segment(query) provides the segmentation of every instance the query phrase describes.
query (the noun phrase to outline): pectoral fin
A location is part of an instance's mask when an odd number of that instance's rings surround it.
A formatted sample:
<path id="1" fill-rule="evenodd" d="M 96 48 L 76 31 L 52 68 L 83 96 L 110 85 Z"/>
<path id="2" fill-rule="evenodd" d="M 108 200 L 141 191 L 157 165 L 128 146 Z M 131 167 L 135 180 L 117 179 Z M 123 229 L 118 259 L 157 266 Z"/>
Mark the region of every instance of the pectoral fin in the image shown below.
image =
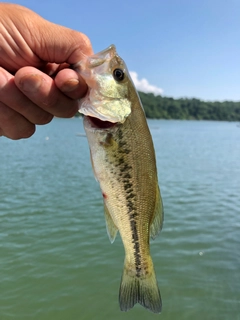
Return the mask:
<path id="1" fill-rule="evenodd" d="M 155 209 L 152 221 L 150 227 L 150 234 L 152 239 L 155 239 L 160 232 L 162 228 L 164 215 L 163 206 L 163 205 L 160 192 L 158 185 L 157 184 L 156 198 Z"/>
<path id="2" fill-rule="evenodd" d="M 95 178 L 98 183 L 98 180 L 95 169 L 93 160 L 92 155 L 91 148 L 90 151 L 90 158 L 93 172 Z"/>
<path id="3" fill-rule="evenodd" d="M 106 224 L 107 231 L 109 238 L 110 242 L 113 243 L 116 237 L 118 230 L 118 229 L 113 221 L 113 220 L 105 203 L 104 204 L 104 209 Z"/>

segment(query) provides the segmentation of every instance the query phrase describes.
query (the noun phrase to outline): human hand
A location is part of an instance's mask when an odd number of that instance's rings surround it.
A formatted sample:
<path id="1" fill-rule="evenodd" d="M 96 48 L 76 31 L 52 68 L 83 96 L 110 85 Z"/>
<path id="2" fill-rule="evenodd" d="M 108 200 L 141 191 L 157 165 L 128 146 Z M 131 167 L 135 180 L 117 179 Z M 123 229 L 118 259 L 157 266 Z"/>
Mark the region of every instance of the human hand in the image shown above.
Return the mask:
<path id="1" fill-rule="evenodd" d="M 44 19 L 29 9 L 16 5 L 0 3 L 0 39 L 1 44 L 0 57 L 0 134 L 12 139 L 17 139 L 30 137 L 35 131 L 35 124 L 47 124 L 52 120 L 53 116 L 64 117 L 72 117 L 78 111 L 78 99 L 84 96 L 87 90 L 87 85 L 78 73 L 68 67 L 82 59 L 83 55 L 92 55 L 92 49 L 89 39 L 83 34 L 61 26 L 52 23 Z"/>

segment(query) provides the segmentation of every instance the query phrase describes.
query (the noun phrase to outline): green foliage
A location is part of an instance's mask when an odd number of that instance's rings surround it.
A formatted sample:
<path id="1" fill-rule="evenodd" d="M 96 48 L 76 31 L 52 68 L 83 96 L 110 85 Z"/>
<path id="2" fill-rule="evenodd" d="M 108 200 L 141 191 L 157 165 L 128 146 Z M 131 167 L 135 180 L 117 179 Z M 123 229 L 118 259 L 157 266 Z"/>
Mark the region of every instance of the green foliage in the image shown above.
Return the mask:
<path id="1" fill-rule="evenodd" d="M 233 121 L 240 121 L 240 102 L 225 101 L 221 102 L 215 102 L 203 101 L 195 98 L 191 99 L 184 98 L 178 99 L 168 98 L 170 97 L 155 96 L 150 93 L 138 92 L 141 99 L 147 118 L 164 119 L 183 119 L 210 120 Z"/>

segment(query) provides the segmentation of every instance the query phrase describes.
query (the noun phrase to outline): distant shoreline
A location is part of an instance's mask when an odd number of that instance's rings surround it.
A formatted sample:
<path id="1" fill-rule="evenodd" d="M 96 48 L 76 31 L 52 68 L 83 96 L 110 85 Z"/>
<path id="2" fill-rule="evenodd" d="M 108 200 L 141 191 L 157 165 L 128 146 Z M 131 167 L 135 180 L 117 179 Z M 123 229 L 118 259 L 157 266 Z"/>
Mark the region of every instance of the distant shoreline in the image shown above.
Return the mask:
<path id="1" fill-rule="evenodd" d="M 207 120 L 230 121 L 240 121 L 240 102 L 229 101 L 225 101 L 221 102 L 217 101 L 212 102 L 208 101 L 204 101 L 199 99 L 193 98 L 192 99 L 186 98 L 175 99 L 173 98 L 159 96 L 155 96 L 149 93 L 138 92 L 141 99 L 147 118 L 154 119 L 166 119 L 189 120 Z"/>

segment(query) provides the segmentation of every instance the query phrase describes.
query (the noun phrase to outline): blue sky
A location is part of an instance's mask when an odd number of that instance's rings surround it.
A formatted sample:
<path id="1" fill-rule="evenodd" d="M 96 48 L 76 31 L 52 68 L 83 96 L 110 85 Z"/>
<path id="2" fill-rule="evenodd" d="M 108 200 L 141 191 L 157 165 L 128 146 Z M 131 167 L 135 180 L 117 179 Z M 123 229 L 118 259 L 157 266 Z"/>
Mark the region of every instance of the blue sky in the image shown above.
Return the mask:
<path id="1" fill-rule="evenodd" d="M 119 1 L 109 0 L 87 0 L 83 1 L 65 0 L 60 1 L 46 0 L 36 1 L 24 0 L 15 2 L 32 9 L 45 18 L 51 21 L 85 33 L 90 38 L 95 53 L 114 43 L 116 46 L 119 54 L 126 62 L 130 71 L 135 72 L 134 76 L 139 85 L 146 86 L 150 85 L 163 90 L 163 96 L 180 97 L 194 97 L 206 100 L 240 100 L 240 0 L 140 0 L 136 1 L 124 0 Z"/>

